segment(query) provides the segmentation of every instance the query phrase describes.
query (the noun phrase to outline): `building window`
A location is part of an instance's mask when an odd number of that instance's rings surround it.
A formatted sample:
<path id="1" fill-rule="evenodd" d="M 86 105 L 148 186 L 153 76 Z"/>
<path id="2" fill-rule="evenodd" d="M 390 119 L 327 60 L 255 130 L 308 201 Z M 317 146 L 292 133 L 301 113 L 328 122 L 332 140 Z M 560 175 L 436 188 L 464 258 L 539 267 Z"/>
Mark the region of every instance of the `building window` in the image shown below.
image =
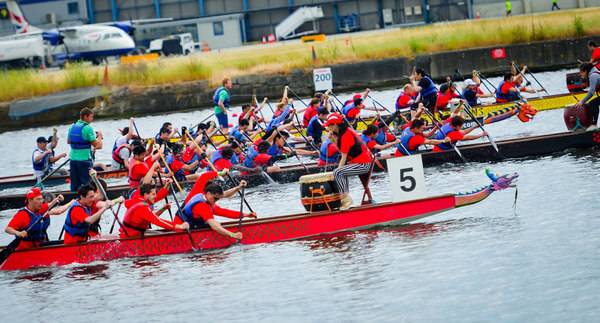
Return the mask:
<path id="1" fill-rule="evenodd" d="M 215 36 L 219 35 L 223 35 L 223 27 L 222 22 L 213 22 L 213 31 Z"/>
<path id="2" fill-rule="evenodd" d="M 68 14 L 77 14 L 79 13 L 78 2 L 69 2 L 71 3 L 67 3 L 68 10 Z"/>

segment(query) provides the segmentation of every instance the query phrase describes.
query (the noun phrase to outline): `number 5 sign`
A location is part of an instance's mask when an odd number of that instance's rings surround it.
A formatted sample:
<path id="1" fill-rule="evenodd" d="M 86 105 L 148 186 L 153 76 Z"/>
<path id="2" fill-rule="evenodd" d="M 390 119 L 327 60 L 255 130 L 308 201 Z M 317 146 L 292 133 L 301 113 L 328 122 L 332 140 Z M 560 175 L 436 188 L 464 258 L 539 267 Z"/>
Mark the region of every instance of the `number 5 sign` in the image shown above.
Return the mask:
<path id="1" fill-rule="evenodd" d="M 390 183 L 393 202 L 400 202 L 408 200 L 417 199 L 426 197 L 426 189 L 421 154 L 387 159 L 388 170 L 390 177 Z"/>
<path id="2" fill-rule="evenodd" d="M 320 69 L 314 69 L 313 72 L 313 78 L 315 87 L 315 91 L 325 91 L 333 88 L 332 83 L 332 75 L 331 68 L 322 68 Z"/>

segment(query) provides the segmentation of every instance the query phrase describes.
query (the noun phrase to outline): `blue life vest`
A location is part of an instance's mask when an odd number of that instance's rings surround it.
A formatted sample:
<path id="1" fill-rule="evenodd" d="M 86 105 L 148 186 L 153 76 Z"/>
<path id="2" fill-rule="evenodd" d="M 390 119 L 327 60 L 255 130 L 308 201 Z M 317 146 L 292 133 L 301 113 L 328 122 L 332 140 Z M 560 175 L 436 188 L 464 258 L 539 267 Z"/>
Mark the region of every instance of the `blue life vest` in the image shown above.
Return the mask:
<path id="1" fill-rule="evenodd" d="M 211 163 L 214 164 L 217 160 L 221 159 L 225 159 L 224 158 L 222 155 L 222 150 L 215 150 L 212 154 L 210 158 Z M 213 168 L 209 165 L 206 167 L 210 170 L 214 170 L 217 171 L 215 169 L 211 169 Z"/>
<path id="2" fill-rule="evenodd" d="M 198 218 L 194 218 L 192 210 L 195 205 L 199 203 L 204 203 L 208 204 L 204 194 L 200 193 L 191 198 L 185 206 L 182 211 L 178 212 L 177 215 L 183 222 L 187 222 L 190 226 L 190 229 L 194 229 L 208 227 L 208 225 L 202 217 Z M 214 208 L 209 205 L 212 210 Z"/>
<path id="3" fill-rule="evenodd" d="M 513 101 L 518 99 L 518 95 L 516 93 L 508 91 L 510 92 L 506 94 L 505 94 L 501 92 L 501 90 L 502 86 L 506 83 L 503 79 L 503 81 L 501 81 L 496 90 L 496 98 L 501 101 Z"/>
<path id="4" fill-rule="evenodd" d="M 414 148 L 416 149 L 410 150 L 409 147 L 409 143 L 410 139 L 416 135 L 416 134 L 412 132 L 410 128 L 406 128 L 402 133 L 399 138 L 401 142 L 402 143 L 397 145 L 397 149 L 404 155 L 411 155 L 417 152 L 417 147 Z M 406 147 L 406 149 L 409 149 L 408 152 L 403 148 Z"/>
<path id="5" fill-rule="evenodd" d="M 478 104 L 477 99 L 476 92 L 471 89 L 467 88 L 461 93 L 462 98 L 468 101 L 466 102 L 471 106 L 476 106 Z M 475 100 L 473 102 L 471 99 L 471 101 L 467 99 L 466 94 L 469 91 L 475 92 L 475 97 L 474 95 Z"/>
<path id="6" fill-rule="evenodd" d="M 317 116 L 313 116 L 310 121 L 306 129 L 306 134 L 312 136 L 314 140 L 319 140 L 322 136 L 323 128 Z"/>
<path id="7" fill-rule="evenodd" d="M 361 134 L 360 139 L 362 140 L 366 147 L 368 147 L 369 142 L 374 141 L 374 140 L 370 138 L 366 135 L 365 134 Z M 374 148 L 370 150 L 373 154 L 377 153 L 379 150 L 375 148 Z"/>
<path id="8" fill-rule="evenodd" d="M 235 126 L 230 133 L 229 136 L 234 138 L 237 141 L 241 143 L 242 141 L 242 136 L 243 136 L 239 129 L 239 125 L 237 126 Z"/>
<path id="9" fill-rule="evenodd" d="M 439 130 L 436 135 L 436 139 L 441 140 L 442 140 L 451 132 L 456 131 L 456 130 L 452 128 L 450 123 L 445 123 L 441 128 L 441 133 Z M 436 146 L 441 149 L 446 150 L 452 149 L 452 147 L 451 143 L 443 143 L 436 145 Z"/>
<path id="10" fill-rule="evenodd" d="M 28 227 L 26 228 L 27 232 L 27 237 L 21 239 L 25 241 L 38 242 L 45 241 L 47 236 L 46 231 L 50 224 L 50 219 L 51 218 L 47 217 L 40 221 L 34 226 L 33 224 L 43 215 L 41 214 L 36 214 L 27 208 L 23 207 L 18 211 L 24 211 L 30 216 L 30 221 Z"/>
<path id="11" fill-rule="evenodd" d="M 276 144 L 272 144 L 268 151 L 266 152 L 268 155 L 275 156 L 281 155 L 283 151 L 283 148 L 281 148 L 277 149 L 277 145 Z"/>
<path id="12" fill-rule="evenodd" d="M 422 98 L 432 94 L 436 94 L 437 93 L 437 89 L 434 84 L 432 80 L 428 76 L 424 76 L 423 79 L 425 79 L 429 80 L 430 84 L 429 87 L 425 88 L 423 88 L 419 91 L 421 95 Z"/>
<path id="13" fill-rule="evenodd" d="M 342 111 L 343 115 L 347 118 L 349 122 L 352 122 L 356 119 L 354 118 L 350 118 L 348 115 L 349 111 L 356 108 L 355 104 L 352 102 L 343 107 Z"/>
<path id="14" fill-rule="evenodd" d="M 171 164 L 174 160 L 175 162 L 175 159 L 172 153 L 169 154 L 165 156 L 165 160 L 168 166 L 171 167 Z"/>
<path id="15" fill-rule="evenodd" d="M 82 129 L 86 126 L 88 126 L 88 124 L 80 124 L 74 123 L 71 127 L 70 132 L 68 137 L 70 142 L 70 145 L 72 149 L 89 149 L 91 146 L 91 142 L 83 138 Z"/>
<path id="16" fill-rule="evenodd" d="M 90 225 L 90 224 L 84 221 L 77 224 L 73 224 L 71 217 L 71 213 L 73 209 L 77 207 L 81 207 L 89 216 L 92 216 L 90 207 L 85 207 L 80 204 L 78 199 L 71 206 L 68 211 L 66 216 L 64 228 L 66 232 L 73 236 L 87 237 Z"/>
<path id="17" fill-rule="evenodd" d="M 379 129 L 379 131 L 377 135 L 374 140 L 380 145 L 385 145 L 387 142 L 387 136 L 383 129 Z"/>
<path id="18" fill-rule="evenodd" d="M 229 160 L 232 165 L 236 165 L 240 163 L 240 159 L 238 155 L 234 152 L 232 157 Z"/>
<path id="19" fill-rule="evenodd" d="M 32 159 L 33 169 L 37 171 L 43 171 L 47 170 L 50 154 L 45 155 L 40 161 L 36 162 L 34 160 L 34 156 L 36 151 L 39 151 L 41 155 L 45 152 L 38 148 L 36 148 L 32 154 Z"/>
<path id="20" fill-rule="evenodd" d="M 257 149 L 257 145 L 253 145 L 249 147 L 247 151 L 245 161 L 244 159 L 243 165 L 244 167 L 251 168 L 255 167 L 254 163 L 253 162 L 254 159 L 259 153 Z"/>
<path id="21" fill-rule="evenodd" d="M 319 158 L 323 161 L 327 163 L 338 163 L 341 157 L 341 153 L 338 151 L 331 156 L 328 156 L 328 149 L 330 144 L 333 144 L 329 138 L 326 138 L 321 145 L 319 152 Z"/>
<path id="22" fill-rule="evenodd" d="M 223 103 L 225 107 L 229 107 L 230 98 L 229 96 L 229 92 L 224 86 L 220 87 L 216 90 L 214 95 L 213 98 L 213 103 L 214 105 L 218 105 L 219 99 L 219 95 L 222 90 L 226 91 L 228 95 L 228 97 Z"/>

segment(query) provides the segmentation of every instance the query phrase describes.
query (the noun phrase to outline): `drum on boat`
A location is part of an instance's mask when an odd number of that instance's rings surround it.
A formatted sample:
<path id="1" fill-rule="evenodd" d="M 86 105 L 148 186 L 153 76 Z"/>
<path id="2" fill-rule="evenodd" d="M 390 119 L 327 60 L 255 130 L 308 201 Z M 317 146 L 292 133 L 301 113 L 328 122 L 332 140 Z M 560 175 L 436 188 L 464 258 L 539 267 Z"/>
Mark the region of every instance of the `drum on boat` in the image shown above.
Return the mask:
<path id="1" fill-rule="evenodd" d="M 591 125 L 591 119 L 589 111 L 589 105 L 585 104 L 579 107 L 571 106 L 565 107 L 564 114 L 564 120 L 567 127 L 569 131 L 575 131 L 583 128 L 583 130 Z"/>
<path id="2" fill-rule="evenodd" d="M 310 212 L 327 210 L 331 211 L 339 209 L 342 196 L 333 176 L 333 172 L 324 172 L 326 173 L 311 174 L 300 177 L 299 182 L 301 185 L 301 201 L 306 210 Z"/>

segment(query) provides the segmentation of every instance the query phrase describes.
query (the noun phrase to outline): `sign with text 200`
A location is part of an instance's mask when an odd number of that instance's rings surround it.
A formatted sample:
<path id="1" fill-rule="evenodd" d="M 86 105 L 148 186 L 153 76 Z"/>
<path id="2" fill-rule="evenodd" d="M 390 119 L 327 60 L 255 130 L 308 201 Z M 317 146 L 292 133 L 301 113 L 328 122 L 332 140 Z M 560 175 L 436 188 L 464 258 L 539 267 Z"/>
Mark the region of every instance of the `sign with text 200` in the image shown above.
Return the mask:
<path id="1" fill-rule="evenodd" d="M 398 202 L 426 197 L 426 188 L 424 176 L 423 167 L 421 155 L 415 155 L 393 158 L 387 160 L 388 170 L 390 177 L 390 182 L 392 197 L 392 201 Z"/>
<path id="2" fill-rule="evenodd" d="M 325 91 L 331 89 L 332 89 L 332 75 L 331 68 L 321 68 L 319 69 L 314 69 L 313 72 L 313 78 L 315 87 L 315 91 Z"/>

